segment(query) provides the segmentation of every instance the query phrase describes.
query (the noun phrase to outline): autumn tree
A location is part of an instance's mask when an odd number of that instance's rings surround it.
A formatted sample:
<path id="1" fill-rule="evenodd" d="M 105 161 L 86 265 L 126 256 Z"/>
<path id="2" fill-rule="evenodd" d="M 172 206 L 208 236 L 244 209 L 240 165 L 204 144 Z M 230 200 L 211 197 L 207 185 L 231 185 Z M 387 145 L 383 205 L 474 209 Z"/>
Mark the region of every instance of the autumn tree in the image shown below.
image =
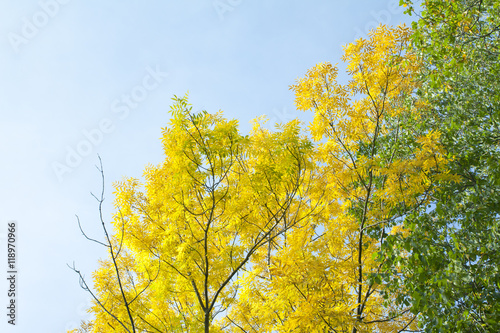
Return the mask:
<path id="1" fill-rule="evenodd" d="M 267 253 L 271 245 L 292 230 L 308 216 L 311 206 L 307 201 L 311 171 L 310 153 L 312 147 L 307 138 L 301 136 L 299 122 L 295 121 L 282 125 L 278 131 L 272 132 L 264 130 L 257 121 L 248 137 L 239 134 L 237 121 L 224 119 L 221 113 L 211 114 L 204 112 L 194 113 L 186 98 L 175 98 L 172 108 L 170 125 L 163 129 L 164 162 L 156 166 L 149 165 L 144 172 L 144 183 L 134 178 L 128 178 L 115 184 L 115 198 L 116 213 L 112 222 L 114 227 L 110 242 L 118 252 L 100 263 L 100 268 L 94 273 L 95 301 L 91 311 L 95 316 L 92 325 L 92 332 L 220 332 L 224 330 L 223 322 L 219 318 L 230 309 L 239 292 L 240 286 L 237 279 L 243 270 L 247 270 L 252 259 L 257 253 Z"/>
<path id="2" fill-rule="evenodd" d="M 394 238 L 394 245 L 386 249 L 387 255 L 396 259 L 393 263 L 402 266 L 404 279 L 392 282 L 400 288 L 402 284 L 406 295 L 400 302 L 411 305 L 413 310 L 422 314 L 422 328 L 429 332 L 500 332 L 500 229 L 500 127 L 500 84 L 500 2 L 492 0 L 469 0 L 459 1 L 427 0 L 422 2 L 421 8 L 415 8 L 411 1 L 404 1 L 410 13 L 417 15 L 418 20 L 414 22 L 413 51 L 421 56 L 423 64 L 419 79 L 422 83 L 418 93 L 430 108 L 417 125 L 430 131 L 440 131 L 439 141 L 449 160 L 448 166 L 450 172 L 459 176 L 458 181 L 445 181 L 440 183 L 429 208 L 405 219 L 405 225 L 411 232 L 407 238 Z M 398 256 L 398 251 L 411 252 L 411 256 Z"/>
<path id="3" fill-rule="evenodd" d="M 310 133 L 316 144 L 313 154 L 318 174 L 314 187 L 324 189 L 324 193 L 311 193 L 310 202 L 320 201 L 321 209 L 311 216 L 310 221 L 290 233 L 285 243 L 277 244 L 270 262 L 261 261 L 253 265 L 253 270 L 241 278 L 244 289 L 240 295 L 239 304 L 227 317 L 235 331 L 254 332 L 396 332 L 415 329 L 415 315 L 410 312 L 408 307 L 396 304 L 397 289 L 388 298 L 380 274 L 380 269 L 385 261 L 377 255 L 381 245 L 386 242 L 389 233 L 405 234 L 400 227 L 402 218 L 427 203 L 436 178 L 446 178 L 444 153 L 437 143 L 440 133 L 435 131 L 422 131 L 414 125 L 427 108 L 414 94 L 418 85 L 415 79 L 420 67 L 418 57 L 407 49 L 411 31 L 404 26 L 393 28 L 381 26 L 369 34 L 369 39 L 361 39 L 346 46 L 342 60 L 346 62 L 351 81 L 344 85 L 337 82 L 338 68 L 328 63 L 317 64 L 291 88 L 295 91 L 297 109 L 314 111 L 314 119 L 309 128 Z"/>

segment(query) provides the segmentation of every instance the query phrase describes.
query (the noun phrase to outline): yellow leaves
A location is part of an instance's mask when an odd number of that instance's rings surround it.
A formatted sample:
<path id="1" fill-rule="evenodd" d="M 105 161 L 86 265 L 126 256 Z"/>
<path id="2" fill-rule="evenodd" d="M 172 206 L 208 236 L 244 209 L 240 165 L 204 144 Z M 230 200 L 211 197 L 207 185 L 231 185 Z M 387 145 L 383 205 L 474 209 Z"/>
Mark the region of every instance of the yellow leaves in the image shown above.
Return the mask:
<path id="1" fill-rule="evenodd" d="M 410 102 L 418 83 L 413 80 L 419 68 L 417 57 L 406 50 L 410 32 L 405 26 L 392 29 L 382 26 L 370 34 L 367 40 L 362 39 L 345 47 L 344 59 L 352 79 L 346 86 L 337 83 L 338 69 L 328 63 L 321 63 L 312 68 L 290 88 L 295 91 L 297 109 L 314 111 L 314 118 L 309 129 L 312 136 L 317 142 L 312 156 L 316 164 L 317 176 L 315 189 L 323 189 L 316 200 L 320 208 L 311 221 L 292 231 L 282 241 L 275 244 L 255 262 L 254 275 L 249 274 L 243 287 L 244 302 L 238 305 L 252 316 L 253 326 L 246 319 L 239 317 L 245 328 L 258 327 L 260 331 L 296 332 L 321 331 L 328 326 L 345 330 L 357 326 L 359 331 L 398 331 L 412 318 L 403 316 L 397 321 L 367 325 L 355 317 L 360 305 L 358 297 L 362 300 L 365 321 L 376 321 L 389 316 L 390 306 L 386 307 L 381 300 L 380 285 L 372 285 L 373 290 L 368 295 L 365 275 L 376 272 L 379 263 L 372 258 L 380 246 L 380 240 L 368 232 L 389 227 L 401 212 L 425 201 L 426 192 L 436 178 L 434 174 L 445 166 L 444 154 L 439 144 L 439 133 L 425 133 L 417 136 L 410 124 L 426 107 L 419 100 Z M 273 140 L 272 133 L 253 126 L 257 141 L 256 151 L 264 155 L 268 146 L 284 140 Z M 395 226 L 391 232 L 406 234 L 408 230 Z M 262 265 L 266 257 L 270 266 Z M 297 129 L 291 131 L 296 138 Z"/>
<path id="2" fill-rule="evenodd" d="M 361 296 L 365 320 L 378 320 L 388 315 L 388 310 L 382 303 L 378 284 L 368 297 L 365 275 L 375 273 L 379 264 L 372 259 L 380 245 L 380 239 L 369 235 L 368 230 L 380 230 L 389 226 L 402 210 L 411 208 L 418 204 L 417 198 L 424 196 L 431 183 L 430 174 L 444 166 L 438 133 L 428 133 L 415 138 L 412 126 L 406 124 L 423 110 L 419 101 L 408 103 L 418 86 L 415 78 L 420 66 L 416 56 L 407 50 L 411 30 L 404 26 L 393 28 L 381 26 L 369 34 L 369 39 L 361 39 L 344 47 L 343 61 L 347 62 L 347 72 L 352 77 L 347 85 L 337 84 L 338 69 L 328 63 L 319 64 L 309 70 L 304 78 L 298 80 L 291 88 L 295 91 L 297 109 L 314 111 L 314 119 L 309 128 L 313 138 L 317 142 L 314 156 L 319 166 L 320 179 L 317 185 L 324 188 L 324 206 L 321 211 L 321 224 L 314 229 L 322 230 L 321 236 L 315 237 L 303 230 L 295 232 L 311 242 L 300 247 L 296 237 L 290 237 L 290 249 L 276 253 L 297 267 L 274 265 L 271 272 L 279 283 L 272 280 L 272 285 L 286 293 L 289 300 L 293 300 L 295 309 L 288 308 L 288 320 L 284 324 L 299 330 L 308 330 L 302 312 L 307 313 L 309 323 L 321 318 L 320 327 L 326 323 L 349 330 L 355 325 L 361 331 L 371 331 L 375 328 L 397 330 L 404 326 L 404 320 L 397 324 L 365 325 L 353 315 L 361 306 L 357 299 Z M 305 292 L 313 286 L 324 291 L 326 294 L 313 293 L 309 295 Z M 301 297 L 306 299 L 314 310 L 301 306 Z M 325 308 L 320 302 L 336 305 Z M 290 294 L 290 286 L 294 287 L 296 294 Z"/>
<path id="3" fill-rule="evenodd" d="M 314 126 L 311 131 L 315 140 L 320 140 L 322 136 L 321 131 L 328 127 L 330 123 L 334 122 L 342 117 L 349 99 L 347 93 L 342 86 L 336 83 L 336 79 L 338 75 L 338 68 L 333 66 L 329 63 L 320 63 L 308 71 L 305 78 L 297 80 L 297 84 L 290 86 L 290 89 L 294 90 L 296 95 L 295 104 L 299 110 L 317 110 L 317 114 L 314 119 Z M 322 128 L 316 132 L 316 127 Z M 337 98 L 332 97 L 337 96 Z"/>
<path id="4" fill-rule="evenodd" d="M 257 119 L 249 136 L 242 136 L 237 129 L 237 121 L 224 119 L 221 112 L 210 114 L 204 112 L 193 114 L 187 100 L 177 98 L 172 110 L 173 116 L 169 126 L 163 130 L 165 161 L 156 166 L 149 165 L 144 172 L 145 182 L 129 178 L 115 184 L 115 205 L 113 247 L 120 255 L 115 257 L 120 267 L 118 275 L 127 277 L 123 280 L 128 300 L 137 297 L 133 304 L 142 305 L 140 314 L 153 322 L 161 321 L 172 323 L 168 331 L 197 331 L 206 314 L 203 309 L 214 303 L 213 312 L 228 306 L 233 306 L 238 288 L 237 278 L 243 269 L 251 269 L 257 272 L 267 256 L 276 249 L 284 246 L 288 229 L 297 226 L 305 226 L 304 220 L 311 210 L 308 199 L 313 176 L 311 158 L 312 146 L 307 137 L 301 134 L 301 123 L 297 120 L 278 125 L 275 132 L 262 129 L 263 119 Z M 124 301 L 116 290 L 118 284 L 111 260 L 101 262 L 101 268 L 95 275 L 98 298 L 109 298 L 114 310 L 120 313 L 119 319 L 125 314 Z M 97 315 L 96 330 L 101 330 L 107 321 L 114 322 L 107 313 L 97 306 L 92 309 Z M 218 332 L 220 322 L 214 320 L 211 313 L 211 331 Z M 140 293 L 136 286 L 147 285 L 147 292 Z M 285 273 L 291 267 L 288 261 L 282 268 Z M 152 273 L 158 274 L 153 283 L 149 284 Z M 262 274 L 269 274 L 268 268 L 260 270 Z M 267 244 L 272 244 L 272 248 L 266 248 Z"/>
<path id="5" fill-rule="evenodd" d="M 397 225 L 393 227 L 392 226 L 390 233 L 391 235 L 400 234 L 404 237 L 408 236 L 408 235 L 410 231 L 409 229 L 404 227 L 405 226 Z"/>
<path id="6" fill-rule="evenodd" d="M 392 29 L 382 25 L 370 32 L 368 40 L 361 39 L 344 47 L 344 55 L 341 59 L 347 63 L 347 69 L 352 78 L 349 84 L 351 90 L 351 94 L 356 94 L 360 93 L 369 95 L 374 98 L 381 94 L 386 94 L 392 90 L 387 88 L 387 83 L 390 86 L 396 83 L 400 85 L 406 84 L 403 82 L 399 83 L 398 81 L 407 79 L 404 74 L 411 74 L 411 72 L 396 69 L 402 62 L 403 51 L 409 39 L 410 31 L 405 25 Z"/>
<path id="7" fill-rule="evenodd" d="M 287 263 L 282 263 L 279 259 L 275 259 L 273 262 L 273 263 L 269 268 L 269 270 L 272 276 L 277 277 L 277 278 L 285 276 L 285 271 L 286 271 L 288 267 Z"/>

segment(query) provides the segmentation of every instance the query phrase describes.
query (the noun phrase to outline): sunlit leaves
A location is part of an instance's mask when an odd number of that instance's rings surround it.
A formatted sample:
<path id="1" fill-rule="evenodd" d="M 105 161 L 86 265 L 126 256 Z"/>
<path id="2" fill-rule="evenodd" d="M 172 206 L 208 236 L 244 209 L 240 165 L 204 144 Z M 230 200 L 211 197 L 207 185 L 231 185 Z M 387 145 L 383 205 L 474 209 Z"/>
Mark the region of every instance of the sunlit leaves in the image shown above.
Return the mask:
<path id="1" fill-rule="evenodd" d="M 115 185 L 114 245 L 119 253 L 114 260 L 103 260 L 94 276 L 96 292 L 103 305 L 96 303 L 92 310 L 96 317 L 93 328 L 96 333 L 118 329 L 117 320 L 132 326 L 126 315 L 125 298 L 135 319 L 135 329 L 174 332 L 217 332 L 222 330 L 220 314 L 229 310 L 235 301 L 240 287 L 236 282 L 243 269 L 249 268 L 254 257 L 263 254 L 268 245 L 282 242 L 284 235 L 308 215 L 310 206 L 306 199 L 310 189 L 311 169 L 310 154 L 312 147 L 308 139 L 300 135 L 300 124 L 297 120 L 283 125 L 275 132 L 264 130 L 257 121 L 249 137 L 239 133 L 237 120 L 226 120 L 221 113 L 211 114 L 207 112 L 194 113 L 186 98 L 175 97 L 171 111 L 172 117 L 169 125 L 163 129 L 164 162 L 146 167 L 143 182 L 133 178 L 127 178 Z M 125 296 L 116 294 L 120 277 Z M 113 270 L 115 262 L 119 268 L 118 273 Z"/>
<path id="2" fill-rule="evenodd" d="M 438 132 L 419 131 L 412 126 L 426 108 L 414 95 L 417 85 L 415 79 L 419 65 L 417 57 L 406 49 L 411 33 L 407 27 L 389 28 L 383 26 L 370 33 L 370 38 L 346 46 L 344 56 L 351 79 L 347 84 L 337 83 L 338 69 L 329 63 L 321 63 L 312 68 L 291 87 L 295 92 L 297 109 L 314 111 L 314 119 L 309 128 L 315 143 L 313 155 L 318 176 L 314 180 L 316 189 L 323 189 L 318 197 L 319 207 L 304 224 L 288 233 L 287 237 L 256 258 L 252 271 L 247 272 L 240 280 L 242 288 L 238 305 L 228 313 L 227 322 L 234 327 L 234 331 L 317 332 L 333 331 L 344 332 L 395 332 L 407 325 L 414 328 L 413 315 L 390 300 L 384 301 L 382 280 L 376 275 L 381 264 L 376 254 L 389 231 L 406 230 L 399 226 L 400 219 L 411 210 L 427 202 L 435 176 L 445 172 L 445 161 L 441 147 L 437 144 Z"/>

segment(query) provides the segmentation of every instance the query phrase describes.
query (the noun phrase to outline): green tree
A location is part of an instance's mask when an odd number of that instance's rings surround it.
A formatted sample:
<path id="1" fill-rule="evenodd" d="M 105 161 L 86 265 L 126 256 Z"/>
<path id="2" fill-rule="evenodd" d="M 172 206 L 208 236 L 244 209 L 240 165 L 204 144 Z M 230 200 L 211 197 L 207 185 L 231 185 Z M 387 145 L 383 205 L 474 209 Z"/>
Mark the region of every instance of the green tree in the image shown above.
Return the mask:
<path id="1" fill-rule="evenodd" d="M 394 267 L 402 267 L 402 278 L 394 279 L 395 275 L 390 274 L 394 287 L 403 283 L 407 296 L 399 298 L 402 304 L 411 304 L 414 312 L 421 314 L 423 329 L 430 332 L 500 332 L 500 219 L 500 83 L 500 2 L 493 0 L 465 0 L 459 1 L 431 0 L 423 1 L 421 10 L 415 10 L 411 1 L 405 0 L 409 13 L 418 14 L 419 18 L 414 24 L 413 48 L 421 57 L 424 64 L 420 79 L 422 83 L 419 93 L 431 110 L 423 114 L 419 127 L 441 132 L 440 142 L 447 152 L 450 172 L 458 176 L 457 181 L 441 181 L 431 204 L 425 210 L 406 218 L 405 225 L 411 232 L 408 237 L 393 236 L 386 245 L 386 256 L 394 259 L 386 269 L 393 274 Z"/>

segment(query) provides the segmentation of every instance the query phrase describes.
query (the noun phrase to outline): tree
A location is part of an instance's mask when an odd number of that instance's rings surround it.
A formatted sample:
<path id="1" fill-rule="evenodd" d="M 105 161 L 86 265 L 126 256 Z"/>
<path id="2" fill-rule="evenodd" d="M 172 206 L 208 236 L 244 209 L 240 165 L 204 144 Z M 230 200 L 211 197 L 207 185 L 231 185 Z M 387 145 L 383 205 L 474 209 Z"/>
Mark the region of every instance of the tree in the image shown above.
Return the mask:
<path id="1" fill-rule="evenodd" d="M 166 158 L 160 165 L 147 167 L 144 173 L 144 184 L 131 177 L 115 185 L 115 204 L 117 211 L 113 219 L 114 231 L 109 242 L 116 251 L 106 260 L 100 262 L 100 267 L 94 275 L 95 303 L 91 310 L 95 316 L 92 326 L 93 332 L 121 331 L 130 332 L 219 332 L 224 329 L 220 317 L 231 308 L 240 287 L 237 281 L 239 274 L 249 267 L 252 257 L 268 252 L 271 244 L 284 237 L 307 217 L 311 209 L 306 199 L 311 175 L 310 151 L 312 147 L 308 139 L 300 135 L 299 121 L 283 124 L 277 132 L 266 131 L 256 122 L 249 136 L 239 134 L 236 120 L 226 120 L 221 114 L 193 113 L 187 99 L 175 97 L 170 125 L 163 130 L 162 141 Z"/>
<path id="2" fill-rule="evenodd" d="M 420 79 L 422 83 L 418 93 L 431 109 L 421 120 L 419 126 L 428 130 L 441 132 L 440 144 L 445 148 L 450 172 L 458 176 L 454 181 L 441 181 L 430 206 L 426 209 L 406 218 L 404 224 L 410 230 L 409 237 L 394 237 L 395 246 L 385 249 L 389 256 L 397 255 L 398 251 L 411 252 L 411 256 L 394 257 L 395 261 L 390 263 L 402 266 L 404 278 L 394 282 L 400 289 L 402 281 L 406 296 L 400 299 L 401 304 L 411 304 L 413 311 L 421 313 L 423 329 L 429 332 L 500 332 L 500 244 L 499 240 L 500 186 L 500 87 L 498 79 L 500 75 L 500 3 L 492 0 L 469 0 L 457 1 L 429 0 L 423 2 L 419 20 L 414 23 L 413 50 L 421 56 L 423 63 Z M 403 1 L 408 7 L 408 13 L 416 13 L 411 1 Z"/>
<path id="3" fill-rule="evenodd" d="M 247 332 L 398 332 L 415 328 L 415 317 L 408 308 L 393 303 L 399 291 L 394 291 L 391 297 L 384 299 L 384 286 L 378 274 L 384 261 L 376 260 L 378 251 L 390 233 L 404 233 L 399 227 L 401 219 L 427 202 L 436 178 L 446 178 L 444 152 L 436 143 L 440 133 L 421 131 L 413 126 L 426 108 L 414 95 L 417 85 L 415 77 L 419 69 L 419 62 L 415 54 L 406 50 L 411 31 L 403 26 L 396 28 L 382 26 L 370 33 L 368 40 L 361 39 L 345 47 L 344 60 L 351 78 L 347 85 L 337 83 L 338 69 L 329 63 L 319 64 L 309 70 L 305 78 L 300 79 L 290 88 L 295 91 L 297 109 L 314 111 L 314 119 L 309 130 L 316 143 L 314 157 L 318 174 L 313 187 L 324 189 L 324 193 L 312 193 L 311 202 L 319 200 L 321 209 L 311 216 L 311 221 L 290 232 L 285 244 L 278 244 L 269 263 L 261 259 L 242 280 L 243 290 L 240 295 L 239 306 L 230 311 L 228 318 L 236 331 Z"/>

